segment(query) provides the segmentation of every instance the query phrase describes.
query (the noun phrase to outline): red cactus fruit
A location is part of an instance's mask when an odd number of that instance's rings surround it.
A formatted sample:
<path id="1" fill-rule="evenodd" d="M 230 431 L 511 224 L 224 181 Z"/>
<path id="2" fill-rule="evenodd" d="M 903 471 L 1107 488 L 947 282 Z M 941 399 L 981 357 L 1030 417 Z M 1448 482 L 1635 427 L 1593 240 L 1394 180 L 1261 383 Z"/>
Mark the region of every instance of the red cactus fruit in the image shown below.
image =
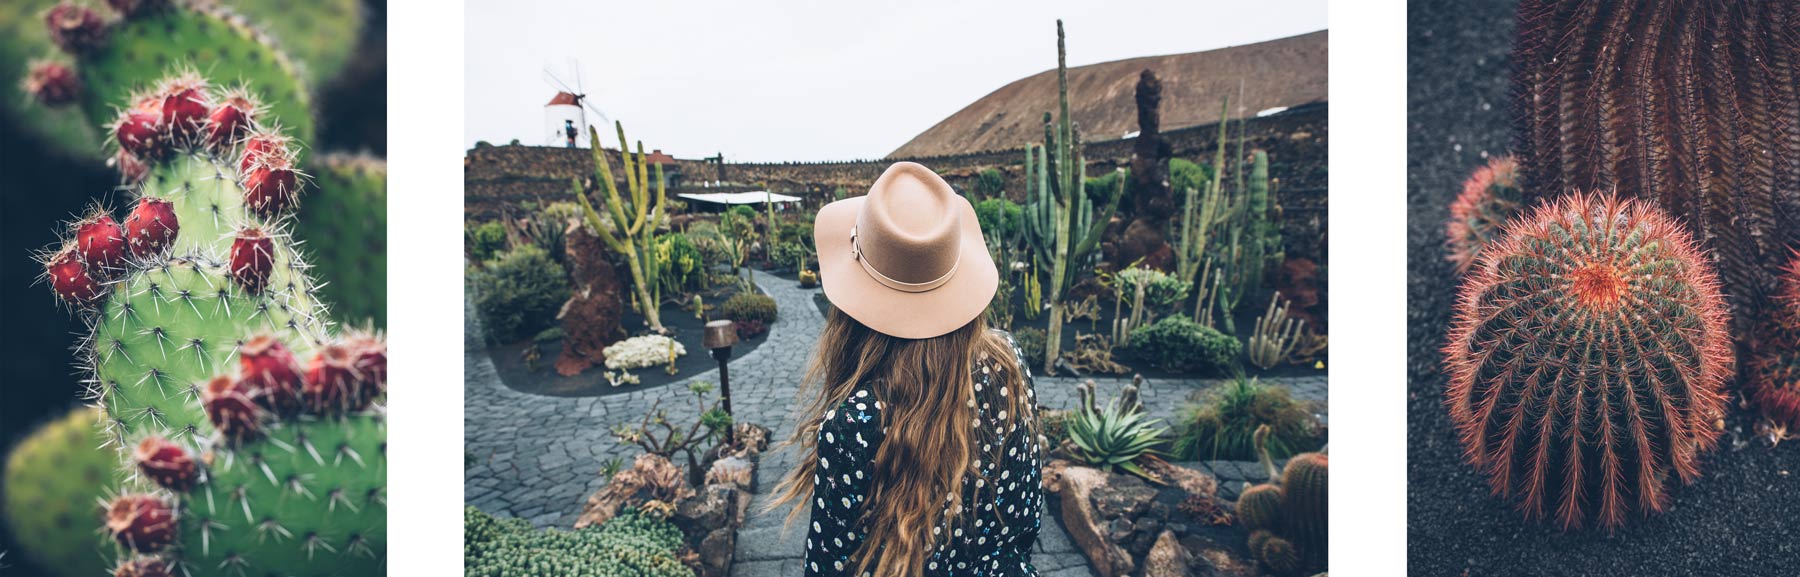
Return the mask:
<path id="1" fill-rule="evenodd" d="M 205 81 L 194 75 L 184 75 L 166 81 L 160 91 L 163 95 L 161 108 L 162 122 L 178 142 L 187 142 L 201 134 L 201 129 L 208 121 L 212 108 L 212 99 L 206 88 Z"/>
<path id="2" fill-rule="evenodd" d="M 241 184 L 245 195 L 245 204 L 260 216 L 266 219 L 276 218 L 293 205 L 298 192 L 299 181 L 297 173 L 292 167 L 288 159 L 270 156 L 263 162 L 259 162 L 246 173 Z"/>
<path id="3" fill-rule="evenodd" d="M 1445 259 L 1456 264 L 1458 273 L 1465 273 L 1474 262 L 1480 249 L 1498 238 L 1503 231 L 1503 226 L 1520 210 L 1522 192 L 1519 187 L 1517 162 L 1510 156 L 1497 156 L 1476 170 L 1465 183 L 1461 192 L 1450 206 L 1451 217 L 1446 225 L 1446 247 L 1449 253 Z"/>
<path id="4" fill-rule="evenodd" d="M 152 557 L 137 557 L 121 564 L 114 569 L 113 577 L 171 577 L 173 573 L 168 563 L 160 558 Z"/>
<path id="5" fill-rule="evenodd" d="M 107 37 L 107 28 L 99 14 L 88 8 L 65 2 L 51 8 L 45 15 L 45 23 L 51 40 L 58 46 L 71 53 L 82 53 L 101 46 Z"/>
<path id="6" fill-rule="evenodd" d="M 154 110 L 139 106 L 135 106 L 122 112 L 115 124 L 114 136 L 122 149 L 144 159 L 162 159 L 169 151 L 169 139 L 162 123 L 163 116 L 159 105 Z"/>
<path id="7" fill-rule="evenodd" d="M 92 215 L 72 225 L 77 252 L 89 267 L 103 273 L 121 268 L 124 264 L 128 249 L 123 229 L 106 213 L 97 211 Z"/>
<path id="8" fill-rule="evenodd" d="M 354 366 L 356 374 L 362 377 L 352 404 L 357 409 L 366 408 L 378 397 L 385 392 L 387 373 L 386 343 L 378 337 L 371 335 L 357 335 L 348 339 L 346 343 L 354 353 Z"/>
<path id="9" fill-rule="evenodd" d="M 37 101 L 45 106 L 56 107 L 72 104 L 77 100 L 83 88 L 82 82 L 72 69 L 60 63 L 49 61 L 36 61 L 31 64 L 23 83 L 25 91 Z"/>
<path id="10" fill-rule="evenodd" d="M 229 276 L 248 292 L 259 295 L 266 286 L 274 266 L 274 240 L 258 228 L 247 228 L 238 232 L 230 251 Z"/>
<path id="11" fill-rule="evenodd" d="M 169 0 L 107 0 L 107 4 L 126 18 L 130 18 L 166 8 L 170 6 Z"/>
<path id="12" fill-rule="evenodd" d="M 219 375 L 208 381 L 202 396 L 204 408 L 214 426 L 229 441 L 248 441 L 261 435 L 263 411 L 252 397 L 251 392 L 230 375 Z"/>
<path id="13" fill-rule="evenodd" d="M 1745 384 L 1747 396 L 1763 415 L 1778 426 L 1789 429 L 1800 429 L 1800 253 L 1794 253 L 1781 273 L 1781 289 L 1774 299 L 1777 305 L 1762 323 L 1751 342 L 1751 360 L 1747 363 Z"/>
<path id="14" fill-rule="evenodd" d="M 148 175 L 149 167 L 140 159 L 126 150 L 120 149 L 109 163 L 119 172 L 123 181 L 127 184 L 134 184 L 140 182 Z"/>
<path id="15" fill-rule="evenodd" d="M 1725 398 L 1721 391 L 1734 366 L 1728 320 L 1717 277 L 1686 231 L 1664 213 L 1646 203 L 1577 193 L 1540 208 L 1508 226 L 1502 239 L 1481 251 L 1473 271 L 1464 283 L 1444 350 L 1449 381 L 1445 402 L 1469 461 L 1488 477 L 1494 494 L 1516 500 L 1527 518 L 1554 517 L 1565 530 L 1588 524 L 1614 529 L 1630 513 L 1660 512 L 1669 505 L 1672 479 L 1688 483 L 1699 477 L 1699 455 L 1716 445 Z"/>
<path id="16" fill-rule="evenodd" d="M 164 488 L 178 493 L 190 491 L 198 478 L 198 468 L 194 460 L 188 452 L 180 446 L 159 436 L 152 436 L 144 439 L 133 452 L 133 459 L 139 469 L 145 476 Z"/>
<path id="17" fill-rule="evenodd" d="M 175 213 L 173 203 L 165 199 L 150 197 L 143 197 L 127 217 L 124 224 L 126 239 L 131 253 L 139 258 L 149 258 L 162 254 L 172 246 L 179 233 L 180 225 Z"/>
<path id="18" fill-rule="evenodd" d="M 363 409 L 363 399 L 375 398 L 363 392 L 365 387 L 376 387 L 368 375 L 358 370 L 357 363 L 360 352 L 345 343 L 331 343 L 320 349 L 308 365 L 303 394 L 303 401 L 309 413 L 327 415 Z"/>
<path id="19" fill-rule="evenodd" d="M 244 149 L 239 163 L 240 173 L 251 173 L 258 165 L 278 160 L 292 160 L 291 138 L 271 130 L 254 132 L 244 138 Z"/>
<path id="20" fill-rule="evenodd" d="M 174 543 L 177 527 L 174 509 L 161 498 L 146 494 L 131 494 L 117 497 L 110 504 L 107 511 L 106 527 L 116 540 L 127 547 L 141 553 L 150 553 L 158 551 Z"/>
<path id="21" fill-rule="evenodd" d="M 300 398 L 302 387 L 301 367 L 292 353 L 275 337 L 268 335 L 259 335 L 244 343 L 239 349 L 240 367 L 239 380 L 261 407 L 278 415 L 291 415 L 297 413 L 301 405 Z"/>
<path id="22" fill-rule="evenodd" d="M 235 144 L 250 127 L 254 119 L 258 106 L 245 91 L 235 91 L 225 95 L 209 114 L 206 129 L 206 144 L 216 151 L 222 151 Z"/>
<path id="23" fill-rule="evenodd" d="M 96 303 L 106 295 L 106 286 L 92 274 L 82 260 L 76 247 L 69 245 L 60 250 L 46 262 L 46 274 L 56 295 L 65 302 L 79 306 L 84 306 Z"/>

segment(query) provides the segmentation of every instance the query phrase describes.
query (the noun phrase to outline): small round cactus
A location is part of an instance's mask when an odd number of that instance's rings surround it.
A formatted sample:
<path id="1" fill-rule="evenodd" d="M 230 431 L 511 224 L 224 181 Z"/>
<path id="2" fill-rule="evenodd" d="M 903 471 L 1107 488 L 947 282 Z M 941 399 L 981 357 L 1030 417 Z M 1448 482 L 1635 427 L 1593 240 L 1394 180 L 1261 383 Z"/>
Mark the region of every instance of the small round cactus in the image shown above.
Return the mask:
<path id="1" fill-rule="evenodd" d="M 1449 253 L 1445 259 L 1455 263 L 1458 273 L 1466 272 L 1474 263 L 1482 247 L 1496 240 L 1501 234 L 1504 226 L 1520 209 L 1522 196 L 1519 184 L 1519 171 L 1516 161 L 1510 156 L 1496 156 L 1472 174 L 1450 206 L 1450 218 L 1446 225 L 1446 247 Z"/>
<path id="2" fill-rule="evenodd" d="M 1252 530 L 1265 530 L 1277 532 L 1281 529 L 1282 520 L 1283 490 L 1274 484 L 1259 484 L 1246 489 L 1239 497 L 1236 507 L 1237 514 L 1244 526 Z"/>
<path id="3" fill-rule="evenodd" d="M 1719 281 L 1687 232 L 1659 209 L 1637 201 L 1577 193 L 1542 207 L 1508 226 L 1503 239 L 1482 250 L 1455 307 L 1455 319 L 1443 350 L 1450 380 L 1444 399 L 1468 460 L 1487 476 L 1494 494 L 1514 500 L 1529 519 L 1553 517 L 1564 530 L 1587 524 L 1615 529 L 1633 512 L 1660 512 L 1668 506 L 1672 481 L 1690 483 L 1699 477 L 1699 455 L 1715 446 L 1725 398 L 1720 389 L 1732 373 L 1733 353 Z"/>
<path id="4" fill-rule="evenodd" d="M 1304 561 L 1300 551 L 1293 543 L 1278 536 L 1271 535 L 1260 541 L 1260 547 L 1253 549 L 1257 558 L 1267 566 L 1272 574 L 1279 576 L 1289 576 L 1299 574 L 1304 565 Z"/>

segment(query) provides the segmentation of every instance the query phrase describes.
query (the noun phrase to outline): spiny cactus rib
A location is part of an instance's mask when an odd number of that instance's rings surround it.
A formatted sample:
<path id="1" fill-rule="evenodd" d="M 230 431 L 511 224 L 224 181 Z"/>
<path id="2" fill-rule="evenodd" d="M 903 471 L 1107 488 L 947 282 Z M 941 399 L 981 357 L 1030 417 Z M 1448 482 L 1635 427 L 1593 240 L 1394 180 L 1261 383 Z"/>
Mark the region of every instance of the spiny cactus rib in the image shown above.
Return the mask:
<path id="1" fill-rule="evenodd" d="M 1746 395 L 1764 417 L 1787 429 L 1800 429 L 1800 253 L 1794 253 L 1781 273 L 1781 290 L 1776 299 L 1776 307 L 1760 326 L 1751 344 L 1750 360 L 1746 367 Z"/>
<path id="2" fill-rule="evenodd" d="M 1474 263 L 1481 248 L 1499 237 L 1505 224 L 1521 209 L 1521 192 L 1517 163 L 1511 156 L 1497 156 L 1476 171 L 1464 184 L 1462 190 L 1450 206 L 1450 219 L 1446 224 L 1446 260 L 1455 263 L 1458 273 L 1465 273 Z"/>
<path id="3" fill-rule="evenodd" d="M 1322 453 L 1304 453 L 1294 457 L 1287 463 L 1282 476 L 1283 506 L 1284 519 L 1281 533 L 1296 545 L 1305 559 L 1323 566 L 1328 557 L 1329 528 L 1328 483 L 1329 457 Z"/>
<path id="4" fill-rule="evenodd" d="M 1469 461 L 1488 477 L 1495 495 L 1516 499 L 1528 519 L 1553 516 L 1565 530 L 1590 523 L 1610 529 L 1621 525 L 1629 512 L 1659 512 L 1668 506 L 1671 479 L 1689 483 L 1699 476 L 1699 455 L 1715 445 L 1724 402 L 1721 386 L 1731 376 L 1733 356 L 1717 279 L 1687 233 L 1672 219 L 1646 202 L 1575 193 L 1510 224 L 1503 240 L 1483 250 L 1455 305 L 1455 320 L 1443 351 L 1450 376 L 1445 402 Z"/>
<path id="5" fill-rule="evenodd" d="M 107 503 L 107 530 L 122 550 L 116 574 L 157 574 L 156 569 L 173 569 L 184 575 L 363 575 L 385 571 L 385 421 L 386 345 L 378 334 L 352 333 L 334 336 L 288 228 L 304 178 L 273 190 L 256 190 L 246 175 L 288 165 L 295 156 L 286 138 L 259 123 L 257 106 L 244 106 L 193 76 L 182 75 L 161 82 L 155 92 L 135 98 L 144 112 L 144 141 L 161 141 L 167 148 L 144 155 L 146 178 L 136 187 L 137 205 L 121 227 L 126 256 L 118 267 L 106 267 L 117 250 L 102 210 L 71 225 L 72 238 L 44 258 L 53 291 L 81 311 L 92 330 L 83 345 L 84 366 L 92 371 L 90 397 L 106 410 L 105 432 L 132 457 L 133 472 L 121 495 Z M 242 138 L 218 138 L 220 118 L 243 124 Z"/>
<path id="6" fill-rule="evenodd" d="M 1800 239 L 1800 56 L 1800 3 L 1745 0 L 1654 1 L 1604 0 L 1585 2 L 1526 0 L 1519 6 L 1514 68 L 1515 149 L 1529 185 L 1524 201 L 1530 206 L 1570 190 L 1612 190 L 1656 204 L 1693 228 L 1698 239 L 1711 249 L 1741 330 L 1761 316 L 1772 290 L 1783 247 Z"/>

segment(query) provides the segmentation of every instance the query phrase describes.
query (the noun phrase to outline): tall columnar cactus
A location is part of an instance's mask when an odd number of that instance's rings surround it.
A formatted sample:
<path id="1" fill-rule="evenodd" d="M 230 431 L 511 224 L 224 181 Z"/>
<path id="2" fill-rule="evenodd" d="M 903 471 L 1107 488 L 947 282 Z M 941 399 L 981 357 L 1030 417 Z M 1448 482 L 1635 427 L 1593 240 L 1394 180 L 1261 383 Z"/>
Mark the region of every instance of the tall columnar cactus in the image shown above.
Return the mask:
<path id="1" fill-rule="evenodd" d="M 1085 193 L 1086 170 L 1079 132 L 1072 119 L 1069 108 L 1065 40 L 1062 22 L 1058 19 L 1058 73 L 1060 114 L 1053 123 L 1051 113 L 1044 114 L 1045 144 L 1038 149 L 1039 162 L 1033 163 L 1031 145 L 1027 146 L 1025 226 L 1038 266 L 1050 269 L 1050 311 L 1044 372 L 1054 374 L 1059 353 L 1063 315 L 1061 297 L 1065 288 L 1072 284 L 1074 273 L 1088 262 L 1121 199 L 1125 179 L 1120 179 L 1121 186 L 1095 218 L 1093 202 Z"/>
<path id="2" fill-rule="evenodd" d="M 71 225 L 70 237 L 44 254 L 47 284 L 92 327 L 79 359 L 88 371 L 89 396 L 105 411 L 104 430 L 135 466 L 104 511 L 106 532 L 116 541 L 121 567 L 162 564 L 193 575 L 263 574 L 320 575 L 380 573 L 385 563 L 385 412 L 386 352 L 380 337 L 368 334 L 335 335 L 289 230 L 306 178 L 295 166 L 295 154 L 286 137 L 261 125 L 255 107 L 236 120 L 220 111 L 233 108 L 232 100 L 193 75 L 176 75 L 132 99 L 113 125 L 119 147 L 146 162 L 144 181 L 132 190 L 132 209 L 122 222 L 102 207 Z"/>
<path id="3" fill-rule="evenodd" d="M 1750 338 L 1754 320 L 1765 318 L 1787 248 L 1800 238 L 1800 130 L 1800 3 L 1741 0 L 1647 3 L 1627 0 L 1526 0 L 1519 5 L 1516 43 L 1512 55 L 1516 154 L 1528 187 L 1523 198 L 1528 207 L 1568 190 L 1611 190 L 1656 204 L 1689 227 L 1714 258 L 1742 338 Z"/>
<path id="4" fill-rule="evenodd" d="M 1179 279 L 1195 283 L 1197 274 L 1206 266 L 1209 243 L 1213 235 L 1212 231 L 1227 214 L 1229 207 L 1222 184 L 1225 172 L 1224 167 L 1228 121 L 1226 116 L 1229 105 L 1228 99 L 1221 103 L 1221 117 L 1213 166 L 1213 178 L 1209 180 L 1203 190 L 1190 187 L 1183 191 L 1183 199 L 1180 242 L 1176 249 L 1177 265 L 1176 273 Z M 1206 288 L 1203 283 L 1198 285 L 1203 292 Z"/>
<path id="5" fill-rule="evenodd" d="M 1745 370 L 1746 394 L 1765 418 L 1786 429 L 1800 429 L 1800 253 L 1795 253 L 1781 272 L 1781 290 L 1777 297 L 1776 307 L 1760 325 L 1750 347 L 1750 358 Z"/>
<path id="6" fill-rule="evenodd" d="M 1486 475 L 1496 495 L 1515 500 L 1528 519 L 1551 517 L 1566 530 L 1589 524 L 1614 529 L 1633 512 L 1660 512 L 1669 505 L 1672 482 L 1690 483 L 1699 477 L 1699 455 L 1716 445 L 1725 398 L 1720 389 L 1732 373 L 1733 353 L 1726 327 L 1728 318 L 1715 275 L 1686 231 L 1665 213 L 1645 202 L 1577 193 L 1538 209 L 1508 227 L 1505 238 L 1483 249 L 1455 307 L 1455 321 L 1443 350 L 1450 380 L 1444 399 L 1469 461 Z"/>
<path id="7" fill-rule="evenodd" d="M 1462 190 L 1450 206 L 1450 218 L 1446 225 L 1446 259 L 1456 265 L 1458 273 L 1466 273 L 1474 263 L 1481 248 L 1501 237 L 1505 224 L 1520 211 L 1523 193 L 1519 180 L 1519 169 L 1514 157 L 1503 155 L 1490 159 L 1488 163 L 1474 172 L 1464 184 Z"/>
<path id="8" fill-rule="evenodd" d="M 3 487 L 5 520 L 18 547 L 16 552 L 42 568 L 70 577 L 98 575 L 107 571 L 102 555 L 102 544 L 94 538 L 101 525 L 95 499 L 118 486 L 114 477 L 120 462 L 116 452 L 102 447 L 109 442 L 99 425 L 100 411 L 84 406 L 42 426 L 12 448 L 6 459 Z"/>
<path id="9" fill-rule="evenodd" d="M 1234 199 L 1227 216 L 1221 236 L 1229 241 L 1215 246 L 1218 250 L 1213 261 L 1220 263 L 1223 276 L 1220 280 L 1217 298 L 1225 333 L 1235 333 L 1233 311 L 1261 286 L 1272 261 L 1283 259 L 1282 240 L 1279 225 L 1270 217 L 1279 210 L 1270 197 L 1267 152 L 1259 149 L 1250 153 L 1249 181 L 1239 180 L 1243 185 Z"/>
<path id="10" fill-rule="evenodd" d="M 656 285 L 662 266 L 652 245 L 656 230 L 663 219 L 665 200 L 665 181 L 662 164 L 655 164 L 655 190 L 651 191 L 646 159 L 641 141 L 634 159 L 621 123 L 615 122 L 629 197 L 621 197 L 596 130 L 590 126 L 590 142 L 596 143 L 592 149 L 596 170 L 597 188 L 604 192 L 609 221 L 603 219 L 593 207 L 578 178 L 573 181 L 573 191 L 581 205 L 590 228 L 597 232 L 608 248 L 625 256 L 633 281 L 637 307 L 655 332 L 666 332 L 659 318 L 660 300 Z M 769 229 L 774 230 L 775 224 L 771 220 Z"/>

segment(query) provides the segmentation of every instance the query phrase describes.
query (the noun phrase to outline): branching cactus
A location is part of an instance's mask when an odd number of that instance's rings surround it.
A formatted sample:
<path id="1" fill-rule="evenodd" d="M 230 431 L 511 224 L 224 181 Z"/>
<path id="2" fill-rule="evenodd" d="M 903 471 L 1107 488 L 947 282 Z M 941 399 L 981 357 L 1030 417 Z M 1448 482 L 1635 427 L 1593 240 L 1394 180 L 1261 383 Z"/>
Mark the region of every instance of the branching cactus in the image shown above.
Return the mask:
<path id="1" fill-rule="evenodd" d="M 593 158 L 596 166 L 596 184 L 604 194 L 604 209 L 610 221 L 604 219 L 588 199 L 579 179 L 572 179 L 573 192 L 578 199 L 589 227 L 598 233 L 608 248 L 625 256 L 631 274 L 638 308 L 654 332 L 667 333 L 659 319 L 660 295 L 657 284 L 663 266 L 651 244 L 664 217 L 666 181 L 661 164 L 656 164 L 654 191 L 650 184 L 646 158 L 641 140 L 634 160 L 621 123 L 615 123 L 627 185 L 626 195 L 621 195 L 615 182 L 596 129 L 589 127 Z M 778 227 L 770 220 L 769 229 L 772 235 Z"/>
<path id="2" fill-rule="evenodd" d="M 1450 219 L 1446 224 L 1446 260 L 1455 264 L 1458 273 L 1466 273 L 1474 263 L 1481 248 L 1501 237 L 1505 224 L 1520 211 L 1522 198 L 1517 162 L 1510 156 L 1497 156 L 1475 171 L 1464 184 L 1462 190 L 1450 206 Z"/>
<path id="3" fill-rule="evenodd" d="M 144 174 L 122 222 L 100 207 L 72 224 L 64 242 L 44 252 L 45 279 L 59 299 L 83 317 L 91 328 L 80 353 L 93 400 L 104 410 L 104 430 L 131 462 L 118 496 L 105 501 L 105 532 L 117 542 L 120 574 L 143 574 L 159 567 L 191 575 L 283 574 L 298 575 L 376 574 L 385 570 L 385 344 L 378 335 L 352 331 L 336 336 L 289 230 L 308 178 L 297 169 L 290 139 L 261 123 L 262 108 L 238 106 L 244 91 L 220 91 L 194 75 L 178 74 L 131 98 L 112 126 L 117 147 L 144 161 Z"/>
<path id="4" fill-rule="evenodd" d="M 1771 303 L 1786 248 L 1800 237 L 1800 100 L 1800 3 L 1730 0 L 1648 3 L 1629 0 L 1528 0 L 1520 3 L 1517 28 L 1520 32 L 1513 51 L 1515 148 L 1528 187 L 1524 199 L 1529 207 L 1570 190 L 1612 190 L 1656 204 L 1693 229 L 1697 241 L 1711 250 L 1743 337 Z"/>
<path id="5" fill-rule="evenodd" d="M 1515 500 L 1528 519 L 1552 517 L 1565 530 L 1590 524 L 1608 528 L 1620 527 L 1629 514 L 1659 512 L 1668 507 L 1673 483 L 1692 483 L 1700 474 L 1700 455 L 1715 446 L 1725 398 L 1721 391 L 1734 366 L 1727 315 L 1714 273 L 1686 231 L 1665 213 L 1644 202 L 1578 193 L 1538 209 L 1508 227 L 1504 239 L 1483 249 L 1462 290 L 1444 352 L 1449 381 L 1445 401 L 1469 461 L 1488 477 L 1494 494 Z"/>

